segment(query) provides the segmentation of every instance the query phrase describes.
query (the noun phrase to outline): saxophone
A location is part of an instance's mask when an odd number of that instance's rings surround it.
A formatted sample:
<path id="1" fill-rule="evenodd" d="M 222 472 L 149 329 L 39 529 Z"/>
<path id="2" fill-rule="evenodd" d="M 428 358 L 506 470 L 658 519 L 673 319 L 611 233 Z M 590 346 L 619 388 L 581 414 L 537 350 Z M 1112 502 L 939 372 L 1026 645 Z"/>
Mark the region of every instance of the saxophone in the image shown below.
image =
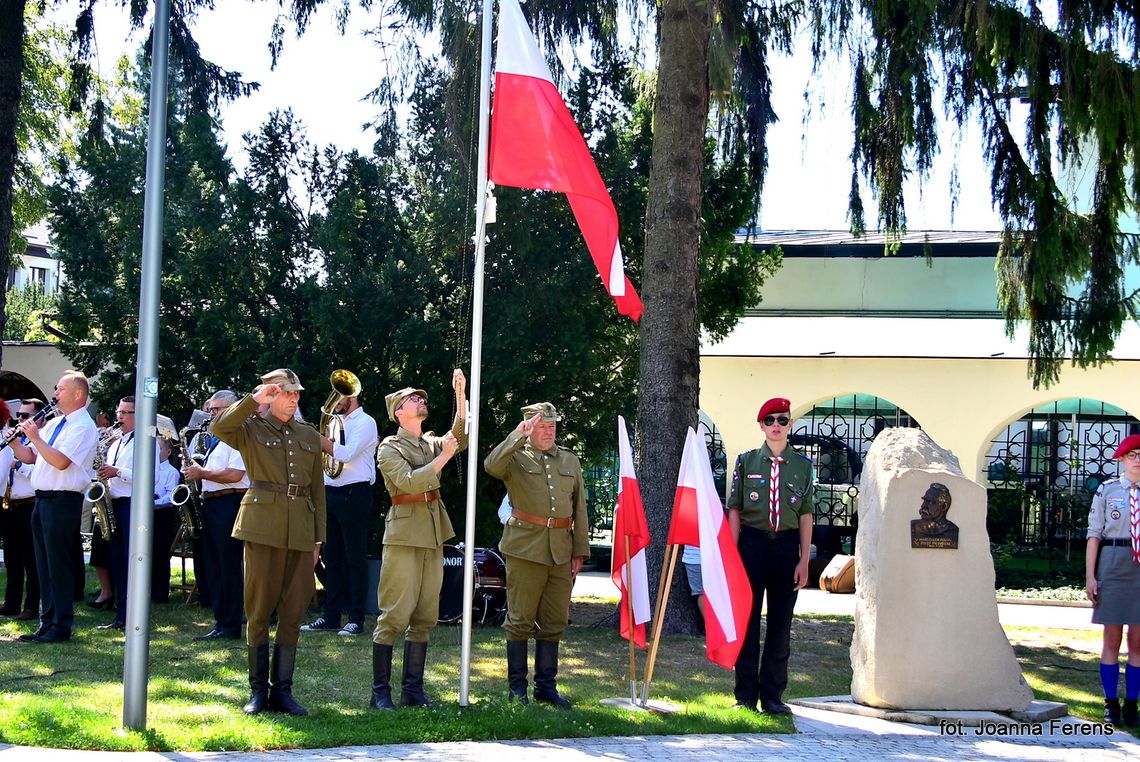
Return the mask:
<path id="1" fill-rule="evenodd" d="M 193 480 L 177 486 L 171 497 L 172 504 L 177 508 L 186 532 L 193 539 L 198 539 L 204 524 L 201 485 L 200 480 Z M 183 457 L 200 466 L 204 465 L 206 458 L 204 433 L 208 430 L 204 426 L 197 429 L 188 426 L 179 433 L 179 441 Z M 193 453 L 188 443 L 188 436 L 192 432 L 198 433 Z"/>
<path id="2" fill-rule="evenodd" d="M 101 534 L 104 540 L 110 542 L 112 536 L 117 528 L 113 510 L 112 501 L 106 482 L 97 478 L 89 485 L 83 497 L 92 504 L 92 511 L 100 527 Z M 119 425 L 117 422 L 112 428 L 102 435 L 97 445 L 95 457 L 91 468 L 97 473 L 103 467 L 111 444 L 120 437 Z"/>

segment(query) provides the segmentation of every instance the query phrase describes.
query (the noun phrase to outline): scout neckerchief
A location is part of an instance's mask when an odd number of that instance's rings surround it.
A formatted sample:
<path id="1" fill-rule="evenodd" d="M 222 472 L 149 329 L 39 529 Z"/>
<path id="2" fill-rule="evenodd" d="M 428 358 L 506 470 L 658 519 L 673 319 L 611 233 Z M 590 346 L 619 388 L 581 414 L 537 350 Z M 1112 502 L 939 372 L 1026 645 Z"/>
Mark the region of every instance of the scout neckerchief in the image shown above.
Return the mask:
<path id="1" fill-rule="evenodd" d="M 782 457 L 776 456 L 769 456 L 772 462 L 770 476 L 769 525 L 774 530 L 778 530 L 780 519 L 780 498 L 779 494 L 780 482 L 780 464 L 786 461 Z"/>
<path id="2" fill-rule="evenodd" d="M 1130 530 L 1131 549 L 1134 562 L 1140 563 L 1140 490 L 1136 483 L 1132 483 L 1129 492 L 1130 522 L 1131 532 Z"/>

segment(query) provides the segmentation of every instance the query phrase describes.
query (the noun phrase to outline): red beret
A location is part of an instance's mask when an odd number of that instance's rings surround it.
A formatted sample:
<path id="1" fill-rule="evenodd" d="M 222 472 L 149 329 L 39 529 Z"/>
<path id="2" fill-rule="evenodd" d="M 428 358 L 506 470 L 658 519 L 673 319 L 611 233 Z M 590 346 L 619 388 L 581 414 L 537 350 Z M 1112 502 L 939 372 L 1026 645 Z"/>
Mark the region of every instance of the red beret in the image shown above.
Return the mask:
<path id="1" fill-rule="evenodd" d="M 1125 438 L 1115 452 L 1113 456 L 1114 459 L 1119 459 L 1123 457 L 1128 453 L 1134 450 L 1140 450 L 1140 434 L 1133 434 Z"/>
<path id="2" fill-rule="evenodd" d="M 783 398 L 772 398 L 765 402 L 761 407 L 757 416 L 757 421 L 761 423 L 766 416 L 778 413 L 786 413 L 790 412 L 790 400 Z"/>

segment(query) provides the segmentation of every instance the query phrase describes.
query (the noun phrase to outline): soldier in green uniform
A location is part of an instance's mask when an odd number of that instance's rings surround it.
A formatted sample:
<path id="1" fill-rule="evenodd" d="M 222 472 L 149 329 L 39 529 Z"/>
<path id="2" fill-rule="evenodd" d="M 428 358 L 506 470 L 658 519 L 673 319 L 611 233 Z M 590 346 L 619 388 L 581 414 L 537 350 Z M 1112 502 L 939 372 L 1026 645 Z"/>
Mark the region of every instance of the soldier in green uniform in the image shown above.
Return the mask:
<path id="1" fill-rule="evenodd" d="M 786 686 L 791 622 L 798 591 L 806 584 L 813 522 L 814 490 L 813 466 L 810 460 L 788 446 L 790 401 L 781 397 L 766 401 L 757 416 L 766 440 L 762 447 L 739 454 L 734 468 L 727 504 L 728 517 L 753 593 L 753 605 L 744 641 L 735 666 L 735 696 L 738 707 L 755 711 L 758 700 L 765 713 L 788 714 L 791 709 L 781 701 Z M 759 643 L 761 614 L 766 594 L 768 618 L 762 658 Z"/>
<path id="2" fill-rule="evenodd" d="M 308 713 L 291 695 L 301 619 L 314 591 L 314 570 L 326 532 L 326 511 L 320 433 L 310 424 L 294 419 L 303 386 L 293 371 L 280 368 L 261 376 L 262 385 L 220 414 L 211 425 L 212 434 L 241 453 L 251 484 L 243 499 L 231 536 L 244 542 L 244 600 L 247 622 L 248 667 L 251 696 L 243 711 L 254 715 L 266 709 L 297 715 Z M 270 671 L 268 621 L 275 610 L 278 616 L 272 666 Z M 258 416 L 259 405 L 268 405 L 268 411 Z"/>
<path id="3" fill-rule="evenodd" d="M 453 456 L 467 447 L 465 377 L 459 368 L 452 375 L 456 412 L 451 431 L 443 437 L 421 431 L 428 414 L 426 391 L 408 387 L 385 396 L 389 418 L 399 425 L 397 433 L 382 440 L 377 452 L 377 464 L 392 502 L 385 521 L 381 575 L 378 587 L 379 615 L 373 637 L 373 680 L 370 708 L 394 710 L 390 686 L 393 646 L 399 635 L 404 635 L 403 675 L 401 702 L 406 706 L 431 706 L 422 686 L 429 634 L 438 622 L 440 593 L 443 577 L 443 543 L 455 535 L 440 495 L 440 473 Z"/>
<path id="4" fill-rule="evenodd" d="M 557 692 L 558 646 L 567 625 L 573 580 L 590 554 L 583 476 L 578 458 L 572 452 L 555 444 L 557 422 L 562 418 L 550 402 L 542 402 L 523 407 L 524 420 L 484 459 L 487 473 L 505 482 L 512 510 L 504 526 L 500 549 L 505 556 L 508 607 L 506 620 L 509 699 L 527 703 L 527 640 L 535 638 L 534 700 L 568 708 L 571 703 Z"/>

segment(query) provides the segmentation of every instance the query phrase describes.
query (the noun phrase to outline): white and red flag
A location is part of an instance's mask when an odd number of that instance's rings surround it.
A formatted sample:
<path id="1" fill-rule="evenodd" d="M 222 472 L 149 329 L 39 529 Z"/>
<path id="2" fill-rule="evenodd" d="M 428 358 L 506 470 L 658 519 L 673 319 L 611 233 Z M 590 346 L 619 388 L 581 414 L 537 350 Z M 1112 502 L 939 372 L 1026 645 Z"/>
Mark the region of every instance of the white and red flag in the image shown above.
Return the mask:
<path id="1" fill-rule="evenodd" d="M 624 417 L 618 416 L 620 472 L 617 506 L 614 517 L 612 565 L 611 579 L 621 592 L 621 614 L 620 631 L 623 638 L 632 639 L 637 646 L 646 648 L 646 624 L 651 617 L 646 558 L 646 549 L 651 541 L 633 461 L 632 451 Z M 627 540 L 630 559 L 627 569 L 625 548 Z M 630 595 L 632 599 L 633 622 L 630 621 Z"/>
<path id="2" fill-rule="evenodd" d="M 703 438 L 690 427 L 683 453 L 671 523 L 667 543 L 697 546 L 700 550 L 702 579 L 705 597 L 706 653 L 710 660 L 724 668 L 733 668 L 742 645 L 752 607 L 752 591 L 713 479 L 711 465 Z"/>
<path id="3" fill-rule="evenodd" d="M 637 322 L 644 308 L 625 272 L 618 236 L 619 227 L 616 210 L 583 137 L 555 85 L 535 39 L 516 0 L 501 0 L 489 161 L 489 178 L 497 184 L 565 193 L 604 284 L 620 312 Z"/>

